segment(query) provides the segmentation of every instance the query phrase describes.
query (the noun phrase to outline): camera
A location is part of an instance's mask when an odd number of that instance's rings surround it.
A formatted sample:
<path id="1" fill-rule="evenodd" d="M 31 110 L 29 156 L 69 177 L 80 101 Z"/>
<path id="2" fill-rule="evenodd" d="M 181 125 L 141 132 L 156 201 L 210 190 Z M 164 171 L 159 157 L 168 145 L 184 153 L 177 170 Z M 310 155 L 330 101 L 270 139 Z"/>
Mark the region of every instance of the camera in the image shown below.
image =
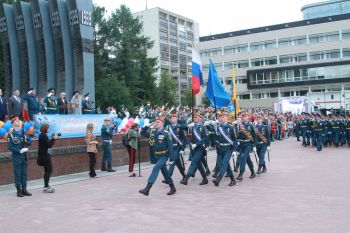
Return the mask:
<path id="1" fill-rule="evenodd" d="M 61 135 L 61 133 L 55 133 L 52 135 L 57 135 L 59 138 Z"/>

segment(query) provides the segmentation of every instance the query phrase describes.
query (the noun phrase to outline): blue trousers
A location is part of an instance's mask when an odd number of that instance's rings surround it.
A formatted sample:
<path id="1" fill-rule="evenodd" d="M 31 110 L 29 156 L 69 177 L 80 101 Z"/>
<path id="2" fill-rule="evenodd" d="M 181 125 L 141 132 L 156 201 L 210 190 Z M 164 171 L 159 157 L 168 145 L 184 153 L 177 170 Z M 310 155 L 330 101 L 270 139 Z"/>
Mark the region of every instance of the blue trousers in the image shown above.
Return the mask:
<path id="1" fill-rule="evenodd" d="M 346 139 L 349 146 L 350 144 L 350 132 L 348 129 L 346 132 Z"/>
<path id="2" fill-rule="evenodd" d="M 340 132 L 339 130 L 334 130 L 333 133 L 333 144 L 338 145 L 339 144 Z"/>
<path id="3" fill-rule="evenodd" d="M 346 131 L 345 130 L 341 130 L 340 133 L 340 141 L 342 145 L 346 144 Z"/>
<path id="4" fill-rule="evenodd" d="M 305 128 L 301 128 L 301 131 L 303 140 L 303 144 L 305 144 L 309 145 L 310 143 L 310 135 L 309 131 Z"/>
<path id="5" fill-rule="evenodd" d="M 152 170 L 152 172 L 148 180 L 149 185 L 150 184 L 154 184 L 157 179 L 158 176 L 160 171 L 161 171 L 167 184 L 173 184 L 173 181 L 170 175 L 166 166 L 166 162 L 168 159 L 168 157 L 163 155 L 161 156 L 159 156 L 155 155 L 156 162 Z"/>
<path id="6" fill-rule="evenodd" d="M 15 184 L 15 186 L 26 186 L 27 184 L 27 183 L 28 163 L 24 154 L 19 154 L 21 155 L 16 154 L 12 154 L 13 168 Z"/>
<path id="7" fill-rule="evenodd" d="M 245 168 L 246 164 L 247 164 L 250 170 L 253 171 L 254 171 L 254 167 L 252 162 L 250 158 L 250 153 L 252 149 L 252 144 L 249 142 L 242 142 L 244 143 L 240 144 L 240 152 L 242 155 L 242 157 L 240 161 L 240 171 L 243 172 L 245 171 Z"/>
<path id="8" fill-rule="evenodd" d="M 227 150 L 225 151 L 219 151 L 218 155 L 219 161 L 220 175 L 223 176 L 224 176 L 226 172 L 228 174 L 226 175 L 233 176 L 232 167 L 231 169 L 230 162 L 232 154 L 232 150 Z"/>
<path id="9" fill-rule="evenodd" d="M 322 132 L 314 132 L 316 140 L 316 146 L 318 150 L 321 150 L 322 148 L 323 139 L 323 135 Z"/>
<path id="10" fill-rule="evenodd" d="M 206 177 L 206 175 L 202 160 L 204 156 L 204 150 L 205 150 L 202 146 L 198 146 L 200 147 L 197 147 L 193 150 L 191 152 L 192 155 L 191 162 L 190 166 L 188 170 L 188 175 L 192 176 L 198 168 L 198 170 L 199 170 L 202 176 L 202 177 Z"/>
<path id="11" fill-rule="evenodd" d="M 178 168 L 182 176 L 183 174 L 183 177 L 185 173 L 185 169 L 183 163 L 182 164 L 183 159 L 180 155 L 180 148 L 174 148 L 174 156 L 173 154 L 174 163 L 172 163 L 169 167 L 169 175 L 172 176 L 174 171 L 175 165 Z"/>
<path id="12" fill-rule="evenodd" d="M 265 143 L 261 144 L 258 144 L 257 149 L 257 153 L 259 160 L 259 165 L 265 165 L 265 156 L 267 149 L 267 144 Z"/>
<path id="13" fill-rule="evenodd" d="M 103 154 L 102 163 L 108 162 L 106 163 L 110 164 L 112 161 L 111 148 L 111 144 L 109 142 L 105 142 L 104 140 L 103 145 Z"/>

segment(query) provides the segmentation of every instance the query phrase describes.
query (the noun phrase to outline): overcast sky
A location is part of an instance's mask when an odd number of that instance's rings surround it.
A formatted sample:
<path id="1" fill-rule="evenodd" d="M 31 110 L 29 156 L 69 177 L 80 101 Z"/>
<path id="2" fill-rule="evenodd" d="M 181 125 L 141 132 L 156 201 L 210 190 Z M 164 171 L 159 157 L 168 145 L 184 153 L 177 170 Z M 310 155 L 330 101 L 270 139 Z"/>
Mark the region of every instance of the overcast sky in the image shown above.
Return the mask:
<path id="1" fill-rule="evenodd" d="M 212 1 L 206 0 L 147 0 L 148 9 L 156 7 L 159 7 L 191 19 L 199 23 L 200 36 L 205 36 L 211 34 L 215 34 L 257 27 L 302 20 L 301 7 L 307 4 L 323 1 L 324 0 L 216 0 Z M 132 12 L 142 11 L 146 9 L 146 0 L 93 0 L 94 4 L 105 7 L 109 12 L 113 11 L 122 4 L 128 6 Z"/>

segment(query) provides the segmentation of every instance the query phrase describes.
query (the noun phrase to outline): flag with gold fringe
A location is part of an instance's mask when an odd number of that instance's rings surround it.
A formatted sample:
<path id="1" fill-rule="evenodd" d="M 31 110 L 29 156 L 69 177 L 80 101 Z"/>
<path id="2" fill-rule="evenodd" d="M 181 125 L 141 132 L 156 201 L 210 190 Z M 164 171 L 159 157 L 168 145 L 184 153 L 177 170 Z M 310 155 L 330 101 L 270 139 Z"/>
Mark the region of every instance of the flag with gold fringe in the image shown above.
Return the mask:
<path id="1" fill-rule="evenodd" d="M 231 90 L 232 94 L 231 95 L 230 103 L 228 107 L 228 114 L 229 120 L 231 120 L 235 118 L 238 114 L 240 111 L 240 109 L 237 98 L 236 80 L 235 75 L 234 64 L 232 64 L 232 75 Z"/>

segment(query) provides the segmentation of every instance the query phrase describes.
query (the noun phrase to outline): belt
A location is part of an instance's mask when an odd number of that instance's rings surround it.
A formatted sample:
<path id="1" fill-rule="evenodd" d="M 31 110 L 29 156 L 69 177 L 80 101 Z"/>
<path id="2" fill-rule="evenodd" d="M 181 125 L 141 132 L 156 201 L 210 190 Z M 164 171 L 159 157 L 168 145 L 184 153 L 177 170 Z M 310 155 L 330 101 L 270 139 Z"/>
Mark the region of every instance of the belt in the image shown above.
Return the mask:
<path id="1" fill-rule="evenodd" d="M 340 127 L 331 127 L 334 129 L 338 129 Z"/>
<path id="2" fill-rule="evenodd" d="M 83 109 L 83 111 L 91 111 L 93 110 L 87 109 Z"/>
<path id="3" fill-rule="evenodd" d="M 46 108 L 52 110 L 57 110 L 57 108 Z"/>
<path id="4" fill-rule="evenodd" d="M 154 152 L 156 155 L 165 154 L 168 152 L 165 150 L 163 151 L 156 151 Z"/>
<path id="5" fill-rule="evenodd" d="M 299 126 L 302 128 L 306 128 L 308 126 Z"/>
<path id="6" fill-rule="evenodd" d="M 237 141 L 244 142 L 250 142 L 252 140 L 239 140 Z"/>
<path id="7" fill-rule="evenodd" d="M 257 143 L 259 144 L 264 144 L 264 142 L 262 141 L 260 142 Z"/>
<path id="8" fill-rule="evenodd" d="M 316 131 L 322 131 L 322 129 L 316 129 Z"/>
<path id="9" fill-rule="evenodd" d="M 231 144 L 229 143 L 219 143 L 220 146 L 231 146 Z"/>
<path id="10" fill-rule="evenodd" d="M 350 128 L 345 128 L 348 129 L 350 130 Z"/>
<path id="11" fill-rule="evenodd" d="M 102 141 L 111 143 L 113 141 L 111 140 L 104 140 Z"/>
<path id="12" fill-rule="evenodd" d="M 178 146 L 178 143 L 173 143 L 174 148 L 176 146 Z"/>

